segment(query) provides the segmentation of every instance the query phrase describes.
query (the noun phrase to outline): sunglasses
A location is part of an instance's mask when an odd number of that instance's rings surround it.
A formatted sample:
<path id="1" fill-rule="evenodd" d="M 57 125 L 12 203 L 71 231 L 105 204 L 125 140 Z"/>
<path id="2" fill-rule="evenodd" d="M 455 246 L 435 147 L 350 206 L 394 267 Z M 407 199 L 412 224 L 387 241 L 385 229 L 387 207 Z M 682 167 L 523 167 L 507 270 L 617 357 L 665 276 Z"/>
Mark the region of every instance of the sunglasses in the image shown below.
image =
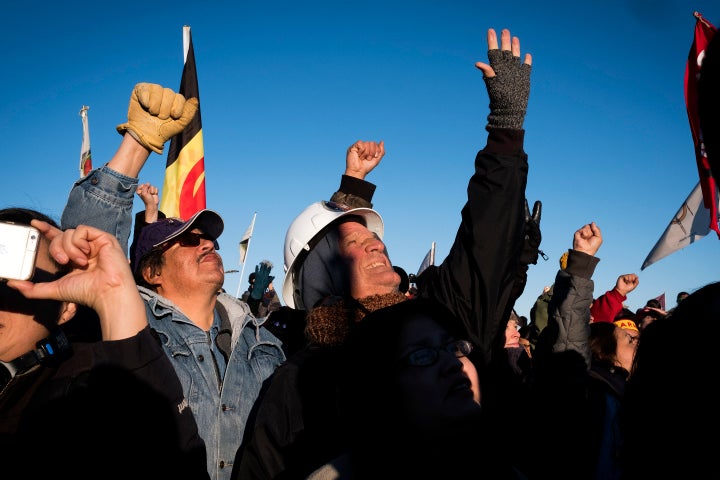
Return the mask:
<path id="1" fill-rule="evenodd" d="M 28 314 L 36 313 L 43 308 L 47 308 L 48 305 L 55 305 L 61 303 L 53 300 L 28 299 L 18 291 L 8 286 L 3 280 L 0 284 L 0 311 Z M 41 283 L 52 282 L 66 274 L 62 271 L 55 273 L 48 272 L 36 267 L 33 277 L 29 280 L 34 283 Z"/>
<path id="2" fill-rule="evenodd" d="M 202 240 L 209 240 L 213 243 L 215 250 L 219 250 L 219 245 L 216 239 L 209 235 L 203 232 L 198 233 L 194 232 L 186 232 L 160 246 L 163 252 L 176 243 L 183 247 L 195 247 L 199 246 Z"/>

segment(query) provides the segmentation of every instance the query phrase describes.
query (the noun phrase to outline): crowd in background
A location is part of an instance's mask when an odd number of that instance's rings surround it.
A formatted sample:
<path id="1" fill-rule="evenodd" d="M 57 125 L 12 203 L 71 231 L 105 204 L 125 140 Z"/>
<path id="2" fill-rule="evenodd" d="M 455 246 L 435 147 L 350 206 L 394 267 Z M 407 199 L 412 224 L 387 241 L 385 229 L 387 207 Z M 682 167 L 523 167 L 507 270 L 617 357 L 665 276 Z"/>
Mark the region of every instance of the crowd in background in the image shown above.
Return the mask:
<path id="1" fill-rule="evenodd" d="M 487 30 L 488 62 L 476 62 L 489 96 L 485 145 L 476 152 L 456 238 L 446 258 L 411 278 L 391 262 L 383 239 L 384 223 L 371 201 L 376 187 L 365 178 L 385 156 L 385 142 L 357 141 L 348 147 L 338 190 L 309 206 L 289 225 L 284 246 L 285 280 L 277 293 L 270 261 L 261 261 L 249 277 L 249 288 L 239 299 L 223 290 L 224 266 L 217 249 L 225 221 L 208 208 L 186 219 L 166 217 L 158 208 L 157 187 L 138 181 L 145 162 L 192 121 L 198 101 L 153 83 L 138 83 L 132 90 L 126 121 L 116 127 L 122 139 L 112 159 L 73 184 L 59 223 L 35 210 L 11 207 L 0 210 L 0 221 L 34 227 L 41 238 L 33 276 L 0 282 L 0 446 L 5 478 L 38 478 L 50 475 L 95 478 L 326 479 L 382 478 L 619 479 L 713 476 L 715 443 L 698 429 L 702 424 L 712 433 L 719 423 L 712 380 L 713 350 L 689 336 L 720 316 L 720 281 L 680 295 L 667 311 L 653 298 L 634 310 L 627 299 L 641 281 L 636 273 L 620 273 L 615 284 L 599 295 L 592 279 L 604 237 L 596 222 L 567 229 L 573 244 L 527 316 L 513 308 L 541 251 L 541 201 L 530 209 L 525 195 L 528 167 L 523 126 L 529 98 L 532 57 L 508 31 Z M 717 162 L 718 117 L 716 108 L 703 114 L 708 154 Z M 717 40 L 706 50 L 707 82 L 716 81 L 720 54 Z M 717 106 L 717 83 L 705 83 L 700 100 Z M 135 194 L 145 203 L 143 213 L 132 216 Z"/>

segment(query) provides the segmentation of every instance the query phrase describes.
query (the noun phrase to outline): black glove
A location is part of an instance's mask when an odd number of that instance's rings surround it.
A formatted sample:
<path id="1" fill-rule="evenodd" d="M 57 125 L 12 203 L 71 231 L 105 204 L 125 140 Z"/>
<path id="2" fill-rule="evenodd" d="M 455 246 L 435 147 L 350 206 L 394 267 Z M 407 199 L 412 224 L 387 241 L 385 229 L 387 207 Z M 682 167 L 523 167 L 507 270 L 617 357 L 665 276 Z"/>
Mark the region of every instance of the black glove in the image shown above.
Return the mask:
<path id="1" fill-rule="evenodd" d="M 540 228 L 541 211 L 542 205 L 540 201 L 536 201 L 531 215 L 527 200 L 525 198 L 525 238 L 523 250 L 520 257 L 520 263 L 526 265 L 533 264 L 537 264 L 537 260 L 540 253 L 539 247 L 542 239 Z"/>
<path id="2" fill-rule="evenodd" d="M 531 66 L 523 63 L 520 57 L 514 57 L 511 51 L 503 51 L 499 49 L 488 50 L 489 64 L 495 72 L 495 77 L 484 77 L 490 101 L 490 110 L 487 127 L 522 129 L 527 108 L 530 88 L 530 76 Z"/>
<path id="3" fill-rule="evenodd" d="M 251 299 L 260 300 L 273 279 L 269 274 L 273 266 L 271 262 L 267 260 L 264 260 L 256 266 L 255 271 L 255 282 L 254 282 L 251 294 Z"/>
<path id="4" fill-rule="evenodd" d="M 536 264 L 539 255 L 546 259 L 545 255 L 539 248 L 541 241 L 540 223 L 542 206 L 540 201 L 536 201 L 533 208 L 532 215 L 529 209 L 527 199 L 525 199 L 525 234 L 523 247 L 518 260 L 514 283 L 511 292 L 510 306 L 513 307 L 515 302 L 522 294 L 526 285 L 528 268 L 530 264 Z"/>

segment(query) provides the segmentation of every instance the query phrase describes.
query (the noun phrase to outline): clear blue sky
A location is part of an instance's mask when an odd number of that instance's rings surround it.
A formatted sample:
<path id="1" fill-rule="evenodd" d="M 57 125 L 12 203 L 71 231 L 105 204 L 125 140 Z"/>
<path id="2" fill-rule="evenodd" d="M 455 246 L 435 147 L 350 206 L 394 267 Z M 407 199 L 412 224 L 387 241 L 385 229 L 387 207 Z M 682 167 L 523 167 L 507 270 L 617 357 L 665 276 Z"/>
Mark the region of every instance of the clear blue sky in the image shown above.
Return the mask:
<path id="1" fill-rule="evenodd" d="M 530 167 L 526 197 L 543 202 L 541 249 L 551 258 L 530 268 L 527 288 L 515 307 L 525 316 L 544 286 L 553 283 L 561 253 L 571 246 L 575 229 L 596 220 L 605 237 L 595 278 L 596 296 L 613 286 L 619 274 L 638 272 L 641 283 L 626 302 L 634 309 L 664 292 L 671 307 L 679 290 L 691 291 L 718 278 L 720 242 L 714 233 L 640 271 L 641 264 L 698 180 L 683 93 L 683 74 L 693 35 L 695 9 L 716 26 L 720 25 L 720 4 L 715 0 L 568 2 L 391 1 L 339 2 L 236 2 L 164 1 L 127 5 L 98 2 L 39 2 L 31 0 L 5 4 L 0 41 L 3 47 L 2 101 L 0 105 L 1 206 L 22 206 L 41 210 L 59 219 L 72 182 L 77 179 L 82 130 L 80 107 L 88 104 L 93 165 L 97 167 L 109 159 L 121 140 L 114 127 L 125 120 L 130 92 L 136 82 L 147 81 L 178 89 L 183 65 L 182 26 L 190 24 L 196 54 L 203 125 L 208 206 L 223 215 L 227 226 L 220 242 L 226 269 L 240 269 L 237 244 L 256 211 L 258 216 L 241 285 L 260 260 L 271 260 L 278 289 L 283 279 L 283 243 L 288 224 L 307 204 L 329 197 L 338 186 L 346 148 L 357 140 L 385 140 L 387 153 L 381 165 L 367 178 L 379 186 L 373 201 L 385 221 L 386 240 L 393 263 L 415 273 L 434 240 L 439 263 L 454 240 L 476 151 L 484 146 L 488 98 L 476 61 L 486 59 L 486 30 L 508 28 L 521 39 L 521 51 L 533 54 L 532 87 L 525 125 Z M 152 155 L 140 178 L 162 187 L 166 156 Z M 225 289 L 234 294 L 241 279 L 238 272 L 226 276 Z"/>

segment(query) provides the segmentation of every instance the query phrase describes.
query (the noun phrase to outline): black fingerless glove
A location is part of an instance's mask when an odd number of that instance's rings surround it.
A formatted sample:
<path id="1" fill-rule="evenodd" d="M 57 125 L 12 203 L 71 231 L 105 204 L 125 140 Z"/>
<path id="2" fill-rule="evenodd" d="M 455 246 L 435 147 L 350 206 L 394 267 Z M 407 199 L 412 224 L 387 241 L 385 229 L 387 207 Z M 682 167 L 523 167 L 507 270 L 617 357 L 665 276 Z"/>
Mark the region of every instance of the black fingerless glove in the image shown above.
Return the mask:
<path id="1" fill-rule="evenodd" d="M 492 77 L 484 77 L 490 101 L 490 111 L 487 128 L 499 128 L 522 129 L 527 108 L 530 88 L 530 76 L 531 66 L 523 63 L 519 57 L 514 57 L 511 51 L 502 51 L 498 49 L 488 50 L 489 63 L 496 75 Z"/>

